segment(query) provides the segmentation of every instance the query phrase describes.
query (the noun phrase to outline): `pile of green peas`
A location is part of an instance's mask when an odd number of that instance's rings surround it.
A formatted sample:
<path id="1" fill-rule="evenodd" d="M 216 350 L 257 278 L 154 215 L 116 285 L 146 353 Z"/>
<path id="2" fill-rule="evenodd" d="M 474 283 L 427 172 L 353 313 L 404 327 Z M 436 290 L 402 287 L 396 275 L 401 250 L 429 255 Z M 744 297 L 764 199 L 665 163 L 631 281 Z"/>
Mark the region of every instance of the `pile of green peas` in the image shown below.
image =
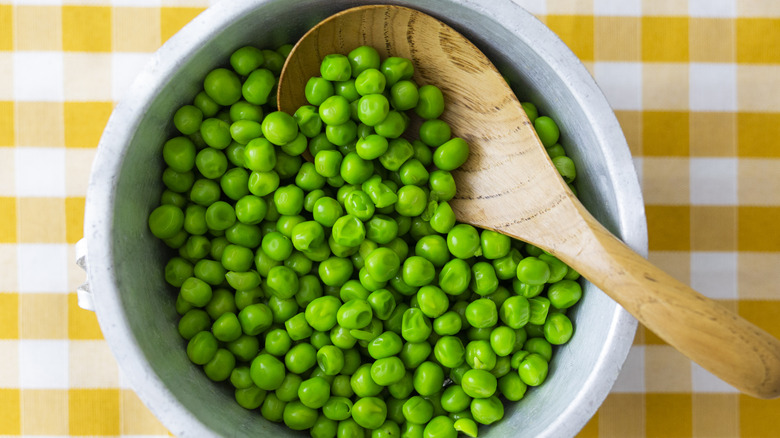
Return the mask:
<path id="1" fill-rule="evenodd" d="M 177 290 L 178 331 L 186 342 L 186 354 L 214 382 L 230 382 L 238 405 L 295 430 L 308 430 L 312 437 L 405 437 L 450 438 L 462 433 L 476 438 L 479 425 L 489 425 L 504 417 L 504 403 L 522 400 L 528 388 L 544 383 L 555 346 L 567 343 L 574 332 L 567 312 L 582 296 L 578 273 L 544 251 L 496 232 L 458 223 L 448 203 L 457 193 L 452 173 L 468 159 L 469 148 L 441 118 L 446 98 L 437 86 L 415 84 L 411 60 L 393 57 L 382 60 L 374 48 L 360 46 L 347 54 L 326 55 L 321 65 L 321 76 L 310 78 L 304 91 L 308 103 L 290 116 L 273 108 L 278 77 L 291 45 L 272 50 L 243 47 L 231 54 L 229 66 L 211 71 L 193 101 L 177 110 L 172 119 L 179 134 L 162 145 L 164 193 L 148 220 L 150 231 L 176 252 L 163 269 L 165 280 Z M 560 145 L 558 125 L 529 102 L 522 104 L 561 176 L 570 184 L 576 177 L 575 167 Z M 422 118 L 418 132 L 408 132 L 410 117 Z"/>

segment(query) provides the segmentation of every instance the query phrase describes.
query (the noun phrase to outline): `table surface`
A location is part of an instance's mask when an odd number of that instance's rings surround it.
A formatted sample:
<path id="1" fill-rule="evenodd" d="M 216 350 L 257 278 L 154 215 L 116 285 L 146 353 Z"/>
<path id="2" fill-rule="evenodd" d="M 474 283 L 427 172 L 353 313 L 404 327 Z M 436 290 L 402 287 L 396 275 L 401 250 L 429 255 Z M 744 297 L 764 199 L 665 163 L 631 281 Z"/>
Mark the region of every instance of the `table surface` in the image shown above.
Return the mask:
<path id="1" fill-rule="evenodd" d="M 40 435 L 169 436 L 166 431 L 125 384 L 92 313 L 78 308 L 75 290 L 86 276 L 75 264 L 74 245 L 82 236 L 86 183 L 99 138 L 111 110 L 153 51 L 209 4 L 206 0 L 0 0 L 0 436 Z M 518 1 L 553 29 L 583 61 L 610 101 L 626 135 L 643 189 L 649 233 L 649 259 L 664 269 L 780 338 L 780 165 L 780 2 L 769 0 L 524 0 Z M 601 409 L 580 434 L 584 437 L 780 437 L 780 400 L 762 401 L 743 396 L 672 349 L 650 331 L 640 328 L 622 374 Z"/>

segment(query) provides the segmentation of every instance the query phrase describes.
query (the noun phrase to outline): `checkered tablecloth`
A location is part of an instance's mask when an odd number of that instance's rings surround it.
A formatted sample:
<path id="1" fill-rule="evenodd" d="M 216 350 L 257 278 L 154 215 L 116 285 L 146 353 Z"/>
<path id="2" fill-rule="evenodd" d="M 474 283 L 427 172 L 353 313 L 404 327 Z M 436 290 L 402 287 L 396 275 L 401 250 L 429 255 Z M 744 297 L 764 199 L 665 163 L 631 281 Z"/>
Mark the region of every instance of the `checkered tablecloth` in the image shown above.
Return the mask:
<path id="1" fill-rule="evenodd" d="M 86 277 L 74 262 L 74 243 L 82 237 L 85 185 L 100 134 L 112 109 L 154 50 L 210 3 L 201 0 L 0 0 L 0 436 L 169 436 L 126 385 L 102 337 L 94 314 L 78 308 L 75 289 Z M 554 30 L 584 62 L 606 94 L 622 126 L 635 159 L 646 202 L 651 261 L 780 338 L 780 1 L 768 0 L 517 0 Z M 608 399 L 580 435 L 584 437 L 780 437 L 780 400 L 760 401 L 741 395 L 682 356 L 641 326 L 624 370 Z"/>

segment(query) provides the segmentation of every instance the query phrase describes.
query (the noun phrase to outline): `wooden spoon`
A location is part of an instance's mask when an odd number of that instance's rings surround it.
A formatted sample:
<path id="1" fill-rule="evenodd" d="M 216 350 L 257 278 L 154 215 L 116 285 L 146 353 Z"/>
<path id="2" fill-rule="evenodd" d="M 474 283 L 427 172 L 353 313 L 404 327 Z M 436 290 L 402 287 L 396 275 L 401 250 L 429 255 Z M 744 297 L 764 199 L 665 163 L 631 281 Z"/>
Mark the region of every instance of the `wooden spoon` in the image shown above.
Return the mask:
<path id="1" fill-rule="evenodd" d="M 543 248 L 579 272 L 621 305 L 647 327 L 695 362 L 746 394 L 762 398 L 780 397 L 780 342 L 761 329 L 658 269 L 615 237 L 593 218 L 568 188 L 553 165 L 516 97 L 500 74 L 482 52 L 463 36 L 442 22 L 419 11 L 397 6 L 373 5 L 353 8 L 331 16 L 306 33 L 293 49 L 283 69 L 278 92 L 278 108 L 291 114 L 300 106 L 305 105 L 304 86 L 310 77 L 319 75 L 320 60 L 329 53 L 346 53 L 363 44 L 377 49 L 382 57 L 399 56 L 413 59 L 417 84 L 435 84 L 444 92 L 447 108 L 442 118 L 450 124 L 454 135 L 464 138 L 471 145 L 471 154 L 466 164 L 455 173 L 458 192 L 451 205 L 459 221 L 500 232 Z"/>

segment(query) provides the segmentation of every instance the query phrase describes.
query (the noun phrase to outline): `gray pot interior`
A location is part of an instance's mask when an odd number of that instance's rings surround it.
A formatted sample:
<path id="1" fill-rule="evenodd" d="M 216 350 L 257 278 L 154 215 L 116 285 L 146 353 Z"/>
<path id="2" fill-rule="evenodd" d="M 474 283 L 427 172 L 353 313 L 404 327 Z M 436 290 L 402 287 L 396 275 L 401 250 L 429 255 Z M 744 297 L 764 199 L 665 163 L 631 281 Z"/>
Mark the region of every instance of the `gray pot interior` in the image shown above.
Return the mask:
<path id="1" fill-rule="evenodd" d="M 160 50 L 135 83 L 129 97 L 115 109 L 101 141 L 88 191 L 85 227 L 89 264 L 89 275 L 100 325 L 126 376 L 138 394 L 176 436 L 294 436 L 287 428 L 266 421 L 256 412 L 246 411 L 234 402 L 232 390 L 209 381 L 200 369 L 190 363 L 177 330 L 178 317 L 174 308 L 176 292 L 165 284 L 161 270 L 171 253 L 147 231 L 147 216 L 157 203 L 162 189 L 160 152 L 162 143 L 174 132 L 170 117 L 179 106 L 190 102 L 208 71 L 224 63 L 231 51 L 247 44 L 269 49 L 295 40 L 320 19 L 360 2 L 341 0 L 221 2 L 197 18 Z M 521 100 L 531 100 L 560 123 L 564 147 L 578 165 L 580 197 L 594 216 L 641 254 L 647 247 L 642 199 L 628 148 L 607 102 L 576 57 L 541 23 L 508 0 L 482 4 L 465 0 L 425 0 L 414 2 L 390 2 L 414 7 L 441 18 L 473 40 L 509 79 Z M 530 391 L 524 400 L 507 408 L 505 421 L 480 431 L 482 436 L 573 436 L 589 419 L 606 396 L 618 374 L 633 339 L 636 321 L 597 288 L 585 283 L 585 297 L 572 314 L 577 333 L 569 344 L 559 349 L 551 365 L 551 376 L 543 386 Z"/>

